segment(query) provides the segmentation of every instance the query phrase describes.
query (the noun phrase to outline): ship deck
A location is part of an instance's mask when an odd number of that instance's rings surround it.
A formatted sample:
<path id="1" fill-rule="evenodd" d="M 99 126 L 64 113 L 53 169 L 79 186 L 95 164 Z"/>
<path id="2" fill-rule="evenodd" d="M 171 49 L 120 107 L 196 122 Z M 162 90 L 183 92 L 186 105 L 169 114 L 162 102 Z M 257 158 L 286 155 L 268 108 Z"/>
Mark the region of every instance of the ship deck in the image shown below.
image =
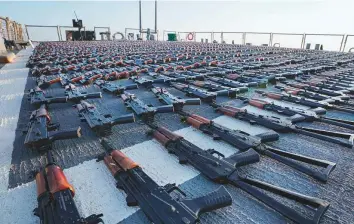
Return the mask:
<path id="1" fill-rule="evenodd" d="M 23 143 L 25 136 L 24 131 L 28 122 L 30 113 L 35 109 L 28 100 L 28 91 L 36 86 L 36 80 L 29 73 L 26 63 L 33 50 L 29 48 L 20 51 L 15 62 L 4 66 L 0 69 L 0 207 L 0 223 L 23 224 L 39 223 L 38 217 L 34 216 L 32 210 L 37 207 L 36 186 L 33 176 L 34 171 L 45 165 L 46 159 L 43 153 L 26 148 Z M 83 134 L 81 138 L 54 142 L 52 151 L 58 165 L 62 167 L 68 180 L 76 190 L 75 201 L 81 215 L 86 217 L 94 213 L 103 213 L 105 223 L 150 223 L 143 212 L 137 207 L 127 207 L 125 200 L 125 193 L 115 187 L 115 181 L 103 162 L 96 162 L 97 156 L 105 152 L 100 143 L 99 138 L 85 123 L 80 121 L 78 113 L 71 102 L 64 104 L 50 104 L 49 110 L 52 120 L 60 123 L 60 128 L 64 130 L 81 126 Z M 280 134 L 280 139 L 271 144 L 284 150 L 333 162 L 337 164 L 327 183 L 322 183 L 272 159 L 262 156 L 260 162 L 239 168 L 240 174 L 257 179 L 301 193 L 326 200 L 332 204 L 319 223 L 353 223 L 354 217 L 354 150 L 336 144 L 293 133 Z M 175 183 L 190 197 L 199 196 L 216 189 L 219 185 L 208 180 L 190 165 L 181 165 L 175 156 L 167 153 L 163 146 L 147 134 L 149 127 L 138 119 L 133 123 L 113 126 L 113 133 L 106 138 L 115 148 L 120 150 L 143 167 L 144 171 L 160 185 Z M 241 190 L 231 186 L 225 186 L 234 199 L 231 206 L 201 215 L 201 223 L 292 223 L 290 221 Z M 155 123 L 167 127 L 203 149 L 215 148 L 227 156 L 235 153 L 235 148 L 221 141 L 216 141 L 185 123 L 181 122 L 181 116 L 175 113 L 155 114 Z M 244 130 L 254 134 L 265 132 L 267 128 L 256 126 L 216 113 L 213 108 L 205 103 L 199 106 L 185 106 L 184 111 L 201 115 L 229 128 Z M 101 110 L 114 115 L 132 113 L 124 105 L 123 101 L 118 97 L 102 91 L 103 98 L 87 100 Z M 148 88 L 141 87 L 130 91 L 145 103 L 156 106 L 163 105 Z M 303 125 L 330 130 L 343 131 L 354 134 L 353 130 L 349 130 L 317 122 Z M 47 95 L 58 96 L 64 94 L 64 89 L 57 83 L 46 90 Z M 217 103 L 228 103 L 237 106 L 244 107 L 243 101 L 226 97 L 217 97 Z M 330 116 L 354 120 L 354 114 L 327 111 Z M 178 96 L 185 97 L 184 92 L 165 86 L 169 91 Z M 99 91 L 99 87 L 92 85 L 81 87 L 89 92 Z M 245 106 L 250 110 L 262 114 L 261 110 Z M 289 203 L 290 207 L 301 210 L 298 205 Z M 113 82 L 133 82 L 130 80 L 123 80 Z M 253 95 L 252 90 L 247 96 Z"/>

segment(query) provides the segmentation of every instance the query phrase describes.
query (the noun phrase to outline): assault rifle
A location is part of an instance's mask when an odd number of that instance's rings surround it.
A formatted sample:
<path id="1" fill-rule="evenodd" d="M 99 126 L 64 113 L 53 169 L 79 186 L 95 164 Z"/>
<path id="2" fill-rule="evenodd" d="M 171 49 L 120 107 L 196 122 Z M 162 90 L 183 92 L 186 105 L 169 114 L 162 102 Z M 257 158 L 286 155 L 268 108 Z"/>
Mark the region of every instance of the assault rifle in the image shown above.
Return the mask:
<path id="1" fill-rule="evenodd" d="M 89 74 L 85 74 L 85 76 L 81 76 L 82 78 L 78 81 L 82 84 L 85 85 L 93 83 L 96 79 L 99 79 L 103 77 L 104 76 L 100 73 L 102 72 L 89 72 Z"/>
<path id="2" fill-rule="evenodd" d="M 248 90 L 247 84 L 245 84 L 235 81 L 224 78 L 208 77 L 208 79 L 214 82 L 219 83 L 223 85 L 228 86 L 234 88 L 238 88 L 240 92 L 247 92 Z"/>
<path id="3" fill-rule="evenodd" d="M 41 224 L 62 224 L 66 223 L 79 224 L 93 224 L 104 223 L 101 218 L 104 214 L 95 214 L 91 215 L 86 218 L 82 218 L 80 215 L 73 198 L 75 194 L 73 186 L 69 184 L 62 169 L 55 163 L 50 151 L 48 151 L 47 158 L 47 165 L 36 174 L 37 195 L 38 207 L 33 211 L 35 215 L 39 217 Z"/>
<path id="4" fill-rule="evenodd" d="M 304 195 L 257 180 L 241 176 L 238 172 L 238 167 L 250 164 L 259 161 L 259 156 L 254 156 L 254 153 L 250 154 L 248 152 L 238 153 L 234 154 L 227 158 L 221 153 L 213 149 L 203 150 L 180 136 L 163 127 L 158 127 L 154 130 L 153 135 L 159 142 L 165 146 L 169 153 L 176 155 L 178 157 L 179 163 L 184 164 L 189 163 L 200 172 L 208 178 L 215 182 L 223 184 L 230 184 L 241 189 L 288 218 L 298 223 L 304 224 L 319 223 L 320 219 L 328 208 L 330 203 L 320 199 Z M 313 217 L 311 218 L 296 211 L 290 208 L 286 205 L 276 200 L 263 192 L 264 191 L 270 192 L 277 195 L 297 202 L 307 207 L 312 209 L 315 213 Z"/>
<path id="5" fill-rule="evenodd" d="M 136 83 L 139 85 L 146 87 L 150 87 L 153 83 L 161 83 L 165 82 L 165 79 L 148 79 L 144 77 L 139 77 L 138 76 L 130 78 Z"/>
<path id="6" fill-rule="evenodd" d="M 165 88 L 159 87 L 153 87 L 151 90 L 159 99 L 161 101 L 168 105 L 173 105 L 174 109 L 174 111 L 180 111 L 182 110 L 184 105 L 200 105 L 201 103 L 200 99 L 198 98 L 182 99 L 173 95 L 166 90 Z"/>
<path id="7" fill-rule="evenodd" d="M 104 75 L 104 80 L 106 80 L 113 81 L 118 79 L 129 78 L 129 76 L 130 76 L 128 71 L 124 71 L 118 72 L 112 69 L 112 70 L 107 73 L 109 74 Z"/>
<path id="8" fill-rule="evenodd" d="M 79 103 L 80 101 L 81 100 L 95 98 L 102 98 L 102 96 L 101 92 L 88 93 L 84 91 L 79 91 L 74 84 L 70 84 L 66 86 L 65 87 L 65 93 L 67 96 L 69 101 L 71 101 L 75 103 Z"/>
<path id="9" fill-rule="evenodd" d="M 95 83 L 97 85 L 104 91 L 109 92 L 115 94 L 120 94 L 124 93 L 125 90 L 137 89 L 138 87 L 138 85 L 136 84 L 126 84 L 128 85 L 113 84 L 113 83 L 102 80 L 96 80 Z"/>
<path id="10" fill-rule="evenodd" d="M 44 89 L 49 88 L 51 84 L 57 83 L 61 81 L 61 78 L 59 77 L 51 79 L 48 79 L 48 77 L 44 75 L 41 75 L 38 79 L 37 77 L 36 83 L 37 81 L 37 86 L 40 88 Z"/>
<path id="11" fill-rule="evenodd" d="M 144 120 L 151 120 L 153 119 L 155 114 L 158 113 L 164 113 L 171 112 L 175 111 L 173 105 L 166 105 L 154 107 L 146 104 L 139 99 L 133 94 L 127 93 L 125 93 L 120 95 L 125 104 L 127 108 L 131 109 L 140 117 Z"/>
<path id="12" fill-rule="evenodd" d="M 186 93 L 187 96 L 199 97 L 202 100 L 206 102 L 212 102 L 216 101 L 216 98 L 217 94 L 213 92 L 209 92 L 198 88 L 192 87 L 190 85 L 178 83 L 171 83 L 171 86 L 181 91 Z"/>
<path id="13" fill-rule="evenodd" d="M 322 107 L 327 109 L 331 109 L 350 113 L 354 113 L 354 109 L 340 106 L 336 106 L 323 101 L 321 102 L 304 98 L 302 98 L 284 94 L 272 92 L 266 92 L 258 90 L 255 91 L 255 92 L 266 96 L 272 99 L 278 100 L 282 100 L 290 102 L 295 103 L 313 108 Z"/>
<path id="14" fill-rule="evenodd" d="M 256 87 L 261 85 L 263 83 L 258 80 L 256 81 L 255 82 L 254 78 L 245 77 L 245 76 L 237 74 L 229 74 L 225 76 L 225 78 L 237 81 L 248 85 L 248 87 Z"/>
<path id="15" fill-rule="evenodd" d="M 79 126 L 76 130 L 58 131 L 60 125 L 51 123 L 51 119 L 44 105 L 43 104 L 40 108 L 32 112 L 30 116 L 30 120 L 26 132 L 25 130 L 26 135 L 24 143 L 27 147 L 29 147 L 41 150 L 50 148 L 52 143 L 57 140 L 69 139 L 73 138 L 77 138 L 81 137 L 81 129 Z"/>
<path id="16" fill-rule="evenodd" d="M 332 97 L 339 98 L 344 100 L 347 99 L 348 101 L 349 97 L 350 96 L 346 96 L 342 93 L 322 88 L 311 86 L 307 84 L 300 83 L 282 82 L 285 83 L 287 85 L 295 88 L 302 93 L 306 93 L 308 92 L 311 94 L 322 94 L 320 95 L 324 97 L 324 99 L 329 99 L 327 98 Z M 285 88 L 281 86 L 280 86 L 277 88 Z"/>
<path id="17" fill-rule="evenodd" d="M 204 75 L 187 75 L 191 73 L 183 72 L 163 72 L 162 75 L 175 79 L 178 82 L 185 82 L 187 80 L 204 80 Z"/>
<path id="18" fill-rule="evenodd" d="M 214 92 L 218 95 L 216 96 L 227 96 L 232 98 L 236 97 L 236 94 L 239 93 L 239 90 L 234 88 L 227 87 L 211 83 L 212 82 L 198 81 L 191 81 L 188 83 L 198 87 L 206 89 L 208 91 Z"/>
<path id="19" fill-rule="evenodd" d="M 304 110 L 296 108 L 285 107 L 277 105 L 276 104 L 267 102 L 260 99 L 251 99 L 247 101 L 251 105 L 261 109 L 271 111 L 280 114 L 288 116 L 292 116 L 291 117 L 292 122 L 305 121 L 309 122 L 316 121 L 317 121 L 342 127 L 354 130 L 354 122 L 352 121 L 340 119 L 332 118 L 321 116 L 318 115 L 322 115 L 326 113 L 325 109 L 319 108 L 317 108 L 309 110 Z"/>
<path id="20" fill-rule="evenodd" d="M 90 128 L 94 130 L 98 135 L 103 136 L 108 135 L 112 133 L 112 126 L 119 124 L 130 123 L 135 121 L 134 115 L 132 114 L 123 115 L 118 117 L 114 117 L 113 118 L 111 114 L 103 114 L 97 110 L 97 108 L 93 105 L 83 100 L 81 100 L 79 104 L 76 105 L 77 110 L 78 110 L 81 121 L 86 121 Z"/>
<path id="21" fill-rule="evenodd" d="M 122 152 L 114 149 L 109 155 L 104 156 L 103 160 L 109 170 L 117 181 L 117 187 L 127 193 L 126 202 L 128 206 L 139 206 L 151 222 L 157 224 L 191 223 L 197 223 L 201 214 L 231 205 L 232 203 L 232 198 L 226 188 L 222 186 L 206 195 L 197 198 L 189 199 L 180 198 L 176 199 L 170 196 L 171 192 L 176 191 L 180 192 L 183 196 L 187 196 L 184 192 L 174 184 L 168 184 L 164 186 L 160 186 L 144 172 L 140 166 L 129 158 Z"/>
<path id="22" fill-rule="evenodd" d="M 46 96 L 44 91 L 40 88 L 37 85 L 34 89 L 30 89 L 29 92 L 29 99 L 28 99 L 31 103 L 33 105 L 37 107 L 38 107 L 44 104 L 61 103 L 66 103 L 67 101 L 67 97 L 58 97 Z"/>
<path id="23" fill-rule="evenodd" d="M 314 84 L 315 85 L 318 87 L 323 88 L 330 89 L 328 90 L 340 91 L 344 93 L 348 93 L 352 94 L 354 93 L 354 89 L 352 85 L 341 82 L 327 80 L 326 82 L 322 82 Z"/>
<path id="24" fill-rule="evenodd" d="M 288 88 L 284 88 L 287 93 L 304 97 L 315 100 L 320 101 L 320 103 L 325 103 L 339 105 L 341 110 L 350 111 L 354 111 L 353 106 L 354 108 L 354 104 L 349 102 L 350 96 L 346 95 L 335 96 L 331 97 L 316 93 L 310 92 L 306 90 Z M 281 87 L 276 86 L 277 88 L 281 88 L 282 89 Z M 333 106 L 336 107 L 338 106 Z"/>
<path id="25" fill-rule="evenodd" d="M 69 84 L 72 83 L 71 80 L 72 79 L 74 79 L 81 76 L 78 74 L 73 74 L 71 78 L 70 79 L 68 74 L 60 74 L 59 76 L 61 80 L 60 82 L 62 87 L 64 87 Z"/>
<path id="26" fill-rule="evenodd" d="M 301 127 L 297 125 L 292 124 L 291 120 L 287 119 L 281 119 L 277 117 L 271 116 L 260 115 L 248 112 L 246 109 L 241 109 L 236 107 L 230 106 L 222 106 L 216 105 L 216 110 L 228 116 L 234 117 L 234 118 L 248 122 L 251 124 L 257 124 L 281 133 L 287 133 L 292 132 L 301 134 L 322 140 L 330 142 L 344 146 L 349 148 L 353 148 L 353 135 L 348 133 L 337 132 L 327 131 L 324 130 L 305 127 Z M 333 137 L 347 138 L 348 140 L 347 142 Z"/>
<path id="27" fill-rule="evenodd" d="M 324 182 L 328 180 L 329 175 L 335 168 L 336 164 L 328 161 L 316 159 L 298 154 L 287 152 L 283 150 L 268 146 L 264 143 L 278 140 L 279 136 L 277 133 L 273 132 L 262 133 L 255 136 L 252 136 L 245 132 L 238 130 L 232 130 L 219 125 L 201 116 L 193 114 L 185 114 L 187 123 L 200 130 L 204 133 L 212 136 L 214 140 L 222 140 L 244 152 L 253 148 L 259 153 L 274 159 L 314 178 Z M 314 166 L 325 168 L 322 172 L 317 169 L 312 169 L 301 163 L 305 163 Z"/>

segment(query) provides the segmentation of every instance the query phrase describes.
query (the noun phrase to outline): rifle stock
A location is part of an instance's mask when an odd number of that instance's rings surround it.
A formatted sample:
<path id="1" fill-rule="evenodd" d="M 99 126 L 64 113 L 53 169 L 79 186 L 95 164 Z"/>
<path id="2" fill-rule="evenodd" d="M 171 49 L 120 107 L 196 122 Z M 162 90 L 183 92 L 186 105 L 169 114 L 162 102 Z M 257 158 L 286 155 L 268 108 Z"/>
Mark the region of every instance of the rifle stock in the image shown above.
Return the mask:
<path id="1" fill-rule="evenodd" d="M 50 141 L 53 142 L 57 140 L 63 140 L 67 139 L 80 138 L 82 134 L 81 133 L 81 127 L 77 127 L 79 128 L 67 131 L 58 131 L 54 133 L 51 133 L 49 137 Z"/>

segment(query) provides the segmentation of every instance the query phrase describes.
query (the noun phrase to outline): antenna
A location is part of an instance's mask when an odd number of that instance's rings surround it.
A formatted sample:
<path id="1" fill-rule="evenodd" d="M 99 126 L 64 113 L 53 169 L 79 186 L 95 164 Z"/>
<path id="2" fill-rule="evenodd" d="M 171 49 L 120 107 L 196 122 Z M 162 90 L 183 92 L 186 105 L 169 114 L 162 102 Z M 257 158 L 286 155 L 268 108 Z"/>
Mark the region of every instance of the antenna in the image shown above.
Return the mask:
<path id="1" fill-rule="evenodd" d="M 75 10 L 74 13 L 76 18 L 76 22 L 74 18 L 72 21 L 73 21 L 73 27 L 78 27 L 79 30 L 80 40 L 83 40 L 83 37 L 81 33 L 81 28 L 83 27 L 82 20 L 79 20 L 77 15 Z M 86 32 L 85 35 L 86 37 Z"/>
<path id="2" fill-rule="evenodd" d="M 78 18 L 76 12 L 76 11 L 74 11 L 75 16 L 78 22 Z"/>

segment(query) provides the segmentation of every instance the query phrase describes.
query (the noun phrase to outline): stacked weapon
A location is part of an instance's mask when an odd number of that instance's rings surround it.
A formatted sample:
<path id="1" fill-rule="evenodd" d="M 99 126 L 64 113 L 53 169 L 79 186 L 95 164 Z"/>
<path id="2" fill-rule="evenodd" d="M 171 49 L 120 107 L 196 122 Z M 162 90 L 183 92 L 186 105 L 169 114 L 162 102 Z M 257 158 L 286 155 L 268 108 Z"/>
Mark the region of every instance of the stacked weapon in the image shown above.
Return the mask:
<path id="1" fill-rule="evenodd" d="M 129 114 L 116 117 L 112 117 L 112 115 L 110 114 L 104 114 L 98 111 L 96 107 L 93 105 L 83 100 L 81 100 L 79 104 L 76 105 L 77 110 L 78 110 L 81 121 L 86 121 L 90 128 L 94 130 L 98 135 L 103 136 L 108 135 L 112 133 L 112 126 L 119 124 L 130 123 L 135 121 L 134 114 Z"/>
<path id="2" fill-rule="evenodd" d="M 188 163 L 212 181 L 223 184 L 230 184 L 243 190 L 262 202 L 280 213 L 286 217 L 298 223 L 318 223 L 325 212 L 329 208 L 329 203 L 320 199 L 304 195 L 251 178 L 241 176 L 238 172 L 238 167 L 250 164 L 259 161 L 259 157 L 257 153 L 255 154 L 248 151 L 234 154 L 227 158 L 221 153 L 213 149 L 203 150 L 180 136 L 163 127 L 156 127 L 153 133 L 153 135 L 159 142 L 165 146 L 169 153 L 176 155 L 178 157 L 179 163 L 184 164 Z M 263 191 L 270 192 L 277 195 L 297 202 L 309 208 L 315 212 L 314 216 L 311 218 L 306 215 L 301 214 L 282 203 L 267 195 Z"/>
<path id="3" fill-rule="evenodd" d="M 352 149 L 353 144 L 352 139 L 353 139 L 352 134 L 346 133 L 328 131 L 317 129 L 312 128 L 302 127 L 292 124 L 291 120 L 287 119 L 281 119 L 277 117 L 271 116 L 259 115 L 251 113 L 244 109 L 237 108 L 232 106 L 217 106 L 216 110 L 228 116 L 230 116 L 240 120 L 249 122 L 251 124 L 257 124 L 273 130 L 278 132 L 285 133 L 292 132 L 301 134 L 322 140 L 330 142 L 344 146 Z M 348 138 L 348 141 L 344 141 L 334 137 Z"/>
<path id="4" fill-rule="evenodd" d="M 30 89 L 29 94 L 29 99 L 32 105 L 36 106 L 37 107 L 44 104 L 61 103 L 66 103 L 67 101 L 67 97 L 58 97 L 46 96 L 44 91 L 40 88 L 37 85 L 34 89 Z"/>
<path id="5" fill-rule="evenodd" d="M 119 94 L 117 95 L 124 93 L 125 90 L 137 89 L 138 87 L 138 85 L 136 84 L 126 84 L 128 85 L 113 84 L 113 83 L 102 80 L 99 80 L 95 81 L 95 84 L 99 86 L 104 91 L 109 92 L 115 94 Z"/>
<path id="6" fill-rule="evenodd" d="M 81 100 L 95 98 L 102 98 L 102 96 L 101 92 L 88 93 L 84 91 L 79 91 L 79 90 L 75 85 L 71 84 L 65 86 L 65 93 L 67 96 L 69 101 L 71 101 L 75 103 L 79 103 L 80 101 Z"/>
<path id="7" fill-rule="evenodd" d="M 158 113 L 166 113 L 175 111 L 173 105 L 169 105 L 157 106 L 156 107 L 148 105 L 143 102 L 139 99 L 133 94 L 127 93 L 125 93 L 120 95 L 125 104 L 127 108 L 131 109 L 132 110 L 140 117 L 144 120 L 151 120 L 153 119 L 155 114 Z"/>
<path id="8" fill-rule="evenodd" d="M 201 214 L 231 205 L 232 203 L 232 199 L 225 187 L 221 186 L 216 190 L 206 195 L 196 198 L 191 199 L 181 198 L 176 199 L 170 196 L 170 193 L 174 191 L 179 191 L 183 196 L 187 196 L 183 191 L 174 184 L 168 184 L 164 186 L 160 186 L 144 172 L 140 166 L 129 158 L 122 152 L 114 149 L 109 155 L 104 156 L 103 160 L 107 167 L 111 172 L 117 182 L 117 188 L 121 189 L 127 194 L 126 199 L 127 206 L 139 206 L 151 222 L 156 224 L 171 223 L 197 223 Z"/>
<path id="9" fill-rule="evenodd" d="M 174 111 L 180 111 L 182 110 L 184 105 L 200 105 L 201 103 L 200 99 L 198 98 L 182 99 L 173 95 L 166 90 L 165 88 L 159 87 L 153 87 L 151 90 L 159 99 L 161 101 L 168 105 L 173 105 L 174 109 Z"/>
<path id="10" fill-rule="evenodd" d="M 61 131 L 57 131 L 60 125 L 59 124 L 51 123 L 51 119 L 44 105 L 39 108 L 31 113 L 29 123 L 27 127 L 25 141 L 24 143 L 26 146 L 42 150 L 43 149 L 47 149 L 51 147 L 52 142 L 59 140 L 77 138 L 81 137 L 81 128 L 79 127 L 74 130 Z"/>
<path id="11" fill-rule="evenodd" d="M 62 224 L 66 223 L 85 224 L 93 224 L 104 223 L 101 218 L 104 214 L 95 214 L 91 215 L 86 218 L 82 218 L 77 208 L 73 198 L 75 194 L 73 186 L 69 184 L 62 169 L 55 163 L 50 151 L 47 152 L 47 165 L 36 174 L 37 195 L 38 207 L 34 210 L 34 214 L 40 218 L 40 224 Z"/>
<path id="12" fill-rule="evenodd" d="M 186 121 L 194 127 L 200 130 L 204 133 L 212 136 L 214 140 L 222 140 L 244 152 L 250 153 L 250 150 L 255 149 L 259 153 L 274 159 L 280 162 L 323 182 L 327 181 L 330 173 L 334 170 L 336 164 L 328 161 L 313 158 L 289 152 L 269 146 L 263 143 L 278 140 L 279 136 L 277 133 L 273 132 L 262 133 L 255 136 L 252 136 L 245 132 L 238 130 L 231 130 L 215 123 L 201 116 L 193 114 L 192 115 L 186 114 L 187 118 Z M 312 169 L 301 163 L 305 163 L 314 166 L 325 168 L 322 172 L 317 169 Z"/>

